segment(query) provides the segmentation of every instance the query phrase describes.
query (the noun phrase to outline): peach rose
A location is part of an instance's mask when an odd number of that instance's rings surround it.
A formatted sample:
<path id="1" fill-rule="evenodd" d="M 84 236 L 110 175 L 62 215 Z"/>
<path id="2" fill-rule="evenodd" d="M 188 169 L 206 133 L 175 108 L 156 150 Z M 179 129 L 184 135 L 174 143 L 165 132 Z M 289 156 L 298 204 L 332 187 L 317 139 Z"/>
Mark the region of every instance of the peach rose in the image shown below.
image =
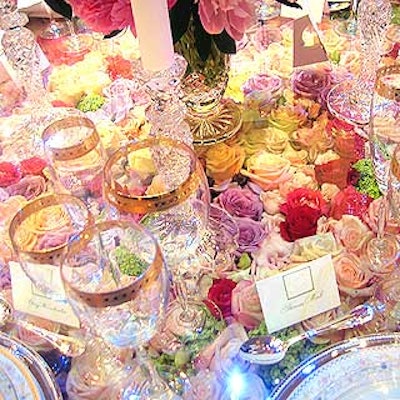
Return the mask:
<path id="1" fill-rule="evenodd" d="M 368 225 L 372 232 L 377 233 L 378 229 L 378 221 L 379 209 L 384 198 L 381 197 L 371 202 L 366 213 L 362 215 L 363 221 Z M 398 223 L 389 219 L 386 224 L 385 231 L 392 234 L 400 234 L 400 229 Z"/>
<path id="2" fill-rule="evenodd" d="M 241 170 L 242 175 L 246 176 L 253 182 L 258 185 L 264 190 L 269 190 L 277 188 L 282 183 L 292 178 L 292 173 L 290 167 L 290 162 L 286 159 L 280 156 L 263 151 L 256 154 L 249 158 L 246 163 L 246 169 Z"/>
<path id="3" fill-rule="evenodd" d="M 340 189 L 334 184 L 327 183 L 323 183 L 320 190 L 322 195 L 327 202 L 330 202 L 336 195 L 336 194 L 340 192 Z"/>
<path id="4" fill-rule="evenodd" d="M 372 294 L 369 289 L 371 289 L 370 285 L 372 276 L 372 274 L 366 271 L 361 268 L 361 261 L 359 257 L 354 254 L 344 252 L 333 258 L 334 269 L 335 267 L 336 278 L 340 291 L 344 292 L 354 297 L 362 295 Z"/>
<path id="5" fill-rule="evenodd" d="M 303 170 L 299 170 L 294 173 L 291 179 L 281 184 L 279 187 L 280 194 L 284 197 L 289 193 L 293 191 L 298 188 L 308 188 L 312 190 L 318 190 L 318 185 L 315 179 L 314 172 L 309 170 L 305 169 Z"/>
<path id="6" fill-rule="evenodd" d="M 352 252 L 359 253 L 363 244 L 373 236 L 373 234 L 368 228 L 360 219 L 359 217 L 351 215 L 343 215 L 339 221 L 333 220 L 333 232 L 337 240 L 348 250 Z"/>
<path id="7" fill-rule="evenodd" d="M 245 158 L 245 150 L 237 145 L 229 146 L 223 142 L 210 148 L 205 155 L 206 161 L 206 171 L 209 176 L 214 179 L 217 184 L 222 183 L 230 179 L 239 172 L 243 165 Z"/>
<path id="8" fill-rule="evenodd" d="M 9 198 L 5 201 L 0 203 L 0 226 L 1 226 L 8 230 L 8 225 L 11 221 L 11 220 L 15 215 L 28 201 L 22 196 L 18 195 L 17 196 L 13 196 Z"/>
<path id="9" fill-rule="evenodd" d="M 232 291 L 231 306 L 232 316 L 247 329 L 253 329 L 259 326 L 259 325 L 263 319 L 263 315 L 259 298 L 254 281 L 242 280 L 237 285 Z"/>

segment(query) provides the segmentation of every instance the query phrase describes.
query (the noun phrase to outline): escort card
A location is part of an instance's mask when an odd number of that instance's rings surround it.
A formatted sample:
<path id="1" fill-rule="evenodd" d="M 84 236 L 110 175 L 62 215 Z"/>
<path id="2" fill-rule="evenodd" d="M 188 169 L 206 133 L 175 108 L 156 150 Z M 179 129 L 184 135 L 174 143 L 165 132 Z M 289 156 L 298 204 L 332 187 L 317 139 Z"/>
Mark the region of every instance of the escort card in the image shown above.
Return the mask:
<path id="1" fill-rule="evenodd" d="M 66 298 L 58 267 L 49 265 L 34 266 L 42 276 L 47 276 L 51 285 L 58 294 L 60 298 L 65 300 L 55 300 L 45 293 L 39 290 L 30 280 L 21 267 L 19 263 L 14 262 L 10 262 L 10 267 L 12 286 L 12 291 L 13 305 L 16 310 L 32 315 L 77 328 L 81 325 L 77 316 L 76 316 Z"/>
<path id="2" fill-rule="evenodd" d="M 340 304 L 340 299 L 331 255 L 327 255 L 318 259 L 298 266 L 284 272 L 256 282 L 256 285 L 260 300 L 268 332 L 272 333 L 339 306 Z"/>

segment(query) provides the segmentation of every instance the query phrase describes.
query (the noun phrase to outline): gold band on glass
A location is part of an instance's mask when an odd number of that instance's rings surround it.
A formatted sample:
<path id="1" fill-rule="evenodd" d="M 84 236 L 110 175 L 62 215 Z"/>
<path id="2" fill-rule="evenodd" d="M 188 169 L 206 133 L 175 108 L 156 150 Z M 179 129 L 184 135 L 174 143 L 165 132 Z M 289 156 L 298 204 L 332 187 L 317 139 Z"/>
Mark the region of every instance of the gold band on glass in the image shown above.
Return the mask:
<path id="1" fill-rule="evenodd" d="M 109 306 L 116 306 L 135 299 L 142 290 L 156 282 L 162 272 L 163 263 L 163 259 L 161 251 L 156 241 L 154 239 L 155 251 L 154 259 L 143 274 L 132 280 L 132 282 L 123 287 L 103 292 L 89 292 L 80 290 L 66 279 L 64 268 L 60 272 L 65 285 L 79 297 L 83 302 L 91 307 L 98 308 L 103 308 Z M 107 221 L 98 224 L 82 232 L 78 240 L 74 241 L 69 247 L 68 254 L 78 254 L 88 243 L 96 232 L 112 227 L 115 221 Z M 67 265 L 68 268 L 81 268 L 81 266 L 77 266 Z M 123 223 L 129 225 L 131 224 L 119 221 L 119 224 Z M 67 255 L 66 260 L 69 260 Z"/>
<path id="2" fill-rule="evenodd" d="M 162 139 L 150 139 L 129 145 L 116 151 L 108 160 L 104 169 L 104 190 L 107 200 L 120 211 L 128 213 L 139 214 L 146 214 L 152 212 L 166 210 L 183 202 L 193 194 L 199 186 L 200 182 L 199 174 L 197 169 L 201 168 L 194 153 L 186 145 L 164 138 Z M 112 167 L 122 159 L 125 159 L 129 153 L 145 148 L 148 148 L 152 146 L 169 147 L 175 149 L 182 149 L 187 152 L 190 162 L 190 170 L 189 175 L 185 181 L 175 189 L 168 192 L 157 195 L 150 195 L 136 196 L 123 193 L 115 187 L 112 174 Z"/>
<path id="3" fill-rule="evenodd" d="M 398 88 L 389 85 L 383 81 L 383 78 L 388 75 L 396 74 L 400 74 L 400 65 L 391 65 L 393 66 L 388 66 L 378 69 L 376 74 L 375 89 L 376 93 L 380 96 L 390 100 L 400 101 L 400 87 Z"/>
<path id="4" fill-rule="evenodd" d="M 83 230 L 93 223 L 93 218 L 91 214 L 88 210 L 84 202 L 78 198 L 67 194 L 56 194 L 54 195 L 48 195 L 37 199 L 27 204 L 15 215 L 10 224 L 9 230 L 9 234 L 12 245 L 15 252 L 24 253 L 24 256 L 36 263 L 47 264 L 53 264 L 58 261 L 60 261 L 63 254 L 65 253 L 68 243 L 57 246 L 50 249 L 36 250 L 29 250 L 24 248 L 19 245 L 16 236 L 21 225 L 27 218 L 44 209 L 51 206 L 67 206 L 68 204 L 76 206 L 80 209 L 85 210 L 87 214 L 87 218 L 84 224 Z"/>
<path id="5" fill-rule="evenodd" d="M 82 157 L 94 149 L 100 141 L 100 139 L 94 124 L 90 119 L 78 116 L 71 116 L 54 122 L 45 129 L 43 133 L 42 138 L 45 144 L 54 134 L 63 129 L 84 127 L 90 129 L 90 133 L 88 136 L 72 146 L 63 148 L 58 148 L 52 147 L 48 149 L 52 152 L 53 160 L 66 161 Z"/>

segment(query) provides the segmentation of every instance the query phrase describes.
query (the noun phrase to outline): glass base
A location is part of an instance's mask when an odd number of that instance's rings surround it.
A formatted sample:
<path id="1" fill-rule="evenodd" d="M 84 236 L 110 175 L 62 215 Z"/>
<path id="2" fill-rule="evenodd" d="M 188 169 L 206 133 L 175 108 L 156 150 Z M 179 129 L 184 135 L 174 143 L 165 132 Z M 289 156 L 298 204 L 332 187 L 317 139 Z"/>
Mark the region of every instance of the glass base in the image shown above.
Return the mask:
<path id="1" fill-rule="evenodd" d="M 171 303 L 167 311 L 166 320 L 166 324 L 169 331 L 178 337 L 190 336 L 201 332 L 204 326 L 206 315 L 203 307 L 199 304 L 189 300 L 186 305 L 186 310 L 184 310 L 180 303 L 176 301 Z"/>
<path id="2" fill-rule="evenodd" d="M 398 255 L 400 250 L 399 244 L 395 237 L 386 235 L 382 238 L 373 238 L 366 243 L 365 249 L 365 253 L 368 259 L 369 263 L 369 268 L 371 272 L 378 275 L 391 273 L 395 269 L 396 263 L 398 259 Z"/>
<path id="3" fill-rule="evenodd" d="M 372 98 L 372 85 L 370 90 L 366 90 L 368 85 L 364 83 L 364 87 L 362 88 L 360 83 L 357 79 L 353 81 L 344 81 L 334 86 L 328 94 L 327 99 L 328 110 L 336 117 L 348 123 L 362 126 L 368 124 L 370 119 L 370 105 Z"/>
<path id="4" fill-rule="evenodd" d="M 232 100 L 227 99 L 221 101 L 221 103 L 210 112 L 205 114 L 194 113 L 189 110 L 186 119 L 190 127 L 194 139 L 193 142 L 195 146 L 207 146 L 222 142 L 227 140 L 235 135 L 241 127 L 242 117 L 240 109 Z"/>

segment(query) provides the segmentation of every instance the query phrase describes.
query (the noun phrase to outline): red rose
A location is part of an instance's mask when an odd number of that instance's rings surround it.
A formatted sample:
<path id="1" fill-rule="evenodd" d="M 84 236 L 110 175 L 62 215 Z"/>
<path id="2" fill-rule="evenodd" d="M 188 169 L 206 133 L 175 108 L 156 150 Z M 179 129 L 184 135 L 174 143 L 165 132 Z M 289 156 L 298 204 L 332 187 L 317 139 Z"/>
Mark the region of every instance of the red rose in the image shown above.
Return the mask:
<path id="1" fill-rule="evenodd" d="M 335 119 L 329 121 L 326 126 L 326 130 L 332 135 L 335 136 L 339 134 L 350 133 L 354 133 L 354 126 L 339 119 L 335 118 Z"/>
<path id="2" fill-rule="evenodd" d="M 291 209 L 286 215 L 285 221 L 280 223 L 280 232 L 283 239 L 287 241 L 292 242 L 300 238 L 315 235 L 317 230 L 317 223 L 318 219 L 322 216 L 322 212 L 319 210 L 311 207 L 307 205 L 302 205 Z"/>
<path id="3" fill-rule="evenodd" d="M 315 191 L 307 188 L 298 188 L 288 194 L 285 203 L 281 205 L 280 210 L 283 214 L 287 215 L 291 210 L 296 208 L 300 206 L 306 205 L 313 209 L 317 209 L 323 214 L 327 214 L 328 210 L 328 205 L 322 195 L 319 191 Z"/>
<path id="4" fill-rule="evenodd" d="M 6 187 L 15 183 L 19 182 L 22 176 L 21 172 L 18 167 L 13 164 L 9 162 L 0 162 L 0 187 Z"/>
<path id="5" fill-rule="evenodd" d="M 344 214 L 348 214 L 357 216 L 361 218 L 365 215 L 368 209 L 369 205 L 373 199 L 369 196 L 358 192 L 353 186 L 349 186 L 339 192 L 332 200 L 331 205 L 331 217 L 339 221 Z"/>
<path id="6" fill-rule="evenodd" d="M 208 299 L 204 302 L 216 318 L 219 316 L 212 304 L 213 303 L 220 309 L 223 317 L 226 318 L 231 316 L 231 304 L 232 290 L 236 287 L 236 283 L 229 279 L 215 279 L 208 293 Z"/>
<path id="7" fill-rule="evenodd" d="M 321 185 L 324 183 L 329 183 L 334 184 L 341 189 L 343 189 L 347 186 L 348 176 L 350 168 L 350 161 L 346 159 L 340 159 L 332 160 L 324 164 L 315 166 L 315 173 L 316 179 L 319 185 Z"/>
<path id="8" fill-rule="evenodd" d="M 335 138 L 334 151 L 341 157 L 353 161 L 357 160 L 355 150 L 355 134 L 352 132 L 350 132 L 345 135 L 337 135 Z"/>
<path id="9" fill-rule="evenodd" d="M 47 166 L 47 162 L 43 159 L 39 157 L 33 157 L 28 159 L 24 160 L 20 163 L 20 169 L 22 173 L 23 176 L 30 175 L 42 175 L 43 177 L 43 171 L 46 166 Z"/>

